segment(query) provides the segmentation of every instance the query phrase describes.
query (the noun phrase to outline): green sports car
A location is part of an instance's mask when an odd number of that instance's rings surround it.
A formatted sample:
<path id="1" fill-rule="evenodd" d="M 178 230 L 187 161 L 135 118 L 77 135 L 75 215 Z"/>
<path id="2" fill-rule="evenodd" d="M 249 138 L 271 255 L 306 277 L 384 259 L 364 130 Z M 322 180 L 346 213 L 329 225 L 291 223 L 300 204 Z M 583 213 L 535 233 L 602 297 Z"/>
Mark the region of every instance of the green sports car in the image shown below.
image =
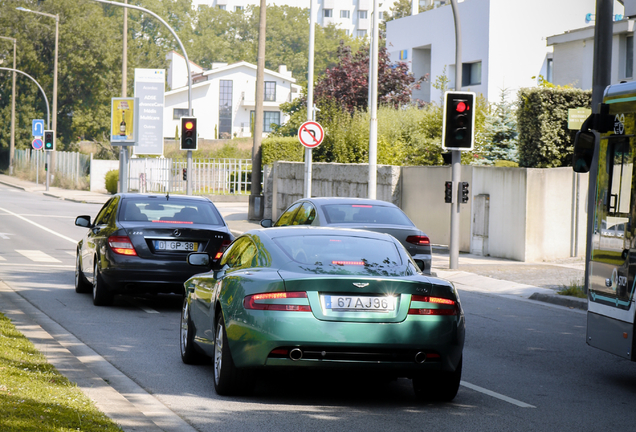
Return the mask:
<path id="1" fill-rule="evenodd" d="M 189 365 L 213 360 L 215 391 L 221 395 L 241 394 L 249 390 L 258 371 L 273 368 L 315 368 L 337 370 L 367 370 L 380 376 L 411 378 L 416 395 L 422 399 L 448 401 L 455 397 L 460 383 L 465 329 L 465 319 L 456 289 L 447 281 L 423 275 L 401 243 L 390 235 L 359 230 L 315 227 L 287 227 L 249 231 L 235 240 L 216 264 L 207 253 L 192 253 L 187 257 L 190 264 L 205 267 L 209 272 L 196 275 L 185 282 L 186 293 L 181 315 L 180 346 L 182 360 Z"/>

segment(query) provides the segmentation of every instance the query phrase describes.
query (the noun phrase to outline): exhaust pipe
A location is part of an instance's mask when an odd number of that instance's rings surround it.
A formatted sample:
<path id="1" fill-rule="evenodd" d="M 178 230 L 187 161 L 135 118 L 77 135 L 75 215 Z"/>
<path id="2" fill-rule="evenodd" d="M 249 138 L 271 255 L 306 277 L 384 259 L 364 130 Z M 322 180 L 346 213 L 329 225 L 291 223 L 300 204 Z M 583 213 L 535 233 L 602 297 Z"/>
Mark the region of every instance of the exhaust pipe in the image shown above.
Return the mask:
<path id="1" fill-rule="evenodd" d="M 298 348 L 295 348 L 291 350 L 289 354 L 289 358 L 294 361 L 297 361 L 303 358 L 303 354 L 302 350 Z"/>
<path id="2" fill-rule="evenodd" d="M 422 352 L 418 352 L 415 356 L 415 358 L 414 359 L 416 363 L 421 364 L 425 363 L 426 361 L 426 353 Z"/>

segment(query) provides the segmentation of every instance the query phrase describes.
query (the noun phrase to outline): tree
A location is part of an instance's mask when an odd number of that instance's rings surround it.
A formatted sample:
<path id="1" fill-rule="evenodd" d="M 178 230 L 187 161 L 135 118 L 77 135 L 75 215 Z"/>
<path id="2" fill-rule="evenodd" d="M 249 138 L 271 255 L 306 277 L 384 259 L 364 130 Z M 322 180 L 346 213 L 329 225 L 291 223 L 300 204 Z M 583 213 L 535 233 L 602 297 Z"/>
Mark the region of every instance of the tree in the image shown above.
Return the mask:
<path id="1" fill-rule="evenodd" d="M 518 153 L 517 149 L 518 141 L 517 122 L 515 108 L 515 104 L 506 100 L 509 90 L 502 88 L 499 101 L 492 104 L 486 117 L 480 154 L 484 159 L 479 163 L 491 165 L 498 161 L 509 161 L 518 163 Z"/>
<path id="2" fill-rule="evenodd" d="M 369 56 L 369 46 L 363 47 L 354 54 L 351 53 L 351 48 L 341 43 L 338 52 L 339 61 L 337 65 L 327 70 L 324 75 L 318 81 L 315 88 L 316 100 L 333 100 L 350 113 L 360 109 L 366 110 L 368 104 Z M 397 107 L 411 103 L 412 89 L 419 89 L 421 83 L 428 77 L 421 77 L 417 79 L 408 71 L 408 66 L 405 62 L 392 63 L 385 47 L 379 49 L 378 62 L 378 103 Z"/>

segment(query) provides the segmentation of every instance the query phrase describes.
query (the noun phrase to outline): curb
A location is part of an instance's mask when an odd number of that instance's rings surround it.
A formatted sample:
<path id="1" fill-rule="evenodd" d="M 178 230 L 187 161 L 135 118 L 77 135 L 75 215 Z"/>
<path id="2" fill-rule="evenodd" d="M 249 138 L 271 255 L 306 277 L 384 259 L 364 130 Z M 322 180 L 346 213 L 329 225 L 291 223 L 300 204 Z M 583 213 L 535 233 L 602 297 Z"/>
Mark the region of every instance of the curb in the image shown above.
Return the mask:
<path id="1" fill-rule="evenodd" d="M 534 293 L 528 298 L 530 299 L 558 305 L 570 308 L 584 310 L 582 311 L 587 311 L 587 300 L 585 299 L 554 294 Z"/>

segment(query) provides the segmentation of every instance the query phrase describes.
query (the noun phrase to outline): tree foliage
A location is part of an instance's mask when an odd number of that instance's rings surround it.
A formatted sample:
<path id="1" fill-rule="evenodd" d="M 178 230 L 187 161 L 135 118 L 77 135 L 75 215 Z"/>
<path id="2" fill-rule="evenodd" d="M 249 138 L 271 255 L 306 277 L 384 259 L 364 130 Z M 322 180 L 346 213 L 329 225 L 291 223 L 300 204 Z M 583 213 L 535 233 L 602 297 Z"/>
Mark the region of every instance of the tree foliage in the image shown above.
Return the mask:
<path id="1" fill-rule="evenodd" d="M 499 161 L 506 161 L 518 163 L 518 140 L 517 121 L 515 103 L 508 101 L 507 98 L 509 91 L 506 89 L 502 89 L 499 101 L 491 104 L 485 119 L 484 133 L 480 134 L 481 139 L 480 142 L 481 148 L 480 155 L 484 158 L 478 160 L 479 164 L 488 165 L 492 165 Z"/>

